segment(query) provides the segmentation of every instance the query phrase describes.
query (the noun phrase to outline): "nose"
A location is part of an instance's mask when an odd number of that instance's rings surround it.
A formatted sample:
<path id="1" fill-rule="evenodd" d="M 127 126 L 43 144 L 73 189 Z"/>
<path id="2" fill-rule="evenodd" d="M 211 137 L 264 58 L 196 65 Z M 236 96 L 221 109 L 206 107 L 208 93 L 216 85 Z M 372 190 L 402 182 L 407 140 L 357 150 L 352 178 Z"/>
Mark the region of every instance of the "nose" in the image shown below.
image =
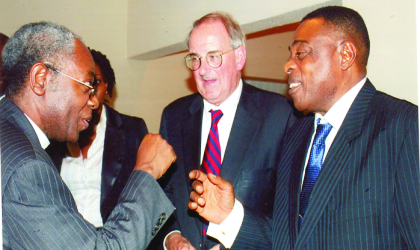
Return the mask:
<path id="1" fill-rule="evenodd" d="M 198 70 L 200 75 L 202 76 L 206 74 L 208 72 L 209 72 L 211 67 L 210 67 L 205 58 L 201 58 L 200 61 L 201 59 L 201 65 L 199 69 Z"/>
<path id="2" fill-rule="evenodd" d="M 91 109 L 95 109 L 99 107 L 99 101 L 95 93 L 88 101 L 88 105 Z"/>
<path id="3" fill-rule="evenodd" d="M 296 65 L 294 62 L 294 60 L 293 60 L 289 58 L 289 59 L 284 66 L 284 70 L 286 74 L 289 74 L 295 69 Z"/>

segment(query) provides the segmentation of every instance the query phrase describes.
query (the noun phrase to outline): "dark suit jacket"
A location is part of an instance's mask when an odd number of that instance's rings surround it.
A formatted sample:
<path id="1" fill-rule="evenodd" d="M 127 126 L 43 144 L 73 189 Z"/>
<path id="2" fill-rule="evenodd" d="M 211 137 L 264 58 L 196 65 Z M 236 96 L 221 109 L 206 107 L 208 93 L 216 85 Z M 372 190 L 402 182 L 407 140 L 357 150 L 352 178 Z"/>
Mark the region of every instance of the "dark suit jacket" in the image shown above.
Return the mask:
<path id="1" fill-rule="evenodd" d="M 107 118 L 104 146 L 102 170 L 100 210 L 104 224 L 107 219 L 116 205 L 119 197 L 136 163 L 137 151 L 141 142 L 148 131 L 144 120 L 140 118 L 124 115 L 111 108 L 105 104 L 105 108 L 102 112 L 106 112 Z M 61 168 L 62 160 L 65 156 L 67 152 L 66 143 L 53 142 L 47 151 L 53 160 L 59 172 Z"/>
<path id="2" fill-rule="evenodd" d="M 376 90 L 368 80 L 354 101 L 326 157 L 312 194 L 301 229 L 297 230 L 299 200 L 304 162 L 314 127 L 314 116 L 304 117 L 293 127 L 285 140 L 283 155 L 277 175 L 276 199 L 272 224 L 258 224 L 257 220 L 252 221 L 259 225 L 253 232 L 254 237 L 259 244 L 259 249 L 420 249 L 420 194 L 418 109 L 415 105 L 392 97 Z M 247 213 L 247 218 L 236 240 L 237 245 L 249 245 L 248 230 L 253 225 L 249 223 L 255 215 Z M 261 247 L 271 239 L 270 225 L 273 229 L 273 245 Z"/>
<path id="3" fill-rule="evenodd" d="M 145 249 L 155 234 L 173 211 L 174 207 L 151 175 L 143 171 L 133 171 L 125 187 L 120 196 L 119 202 L 102 228 L 98 230 L 84 219 L 78 212 L 70 191 L 62 180 L 51 159 L 42 148 L 35 132 L 28 120 L 19 108 L 6 97 L 0 101 L 0 122 L 2 206 L 3 249 Z"/>
<path id="4" fill-rule="evenodd" d="M 236 198 L 249 208 L 257 213 L 268 216 L 272 214 L 275 183 L 275 171 L 277 162 L 280 156 L 278 151 L 282 143 L 285 132 L 297 119 L 294 115 L 291 103 L 283 96 L 270 92 L 264 91 L 244 83 L 241 95 L 222 164 L 220 175 L 234 186 Z M 203 99 L 200 94 L 196 93 L 189 96 L 178 99 L 166 107 L 163 112 L 160 131 L 162 135 L 173 147 L 177 156 L 177 160 L 171 168 L 172 173 L 165 174 L 169 181 L 164 190 L 177 208 L 175 214 L 175 221 L 172 229 L 178 229 L 197 249 L 201 249 L 202 237 L 202 223 L 196 212 L 189 211 L 187 205 L 192 188 L 188 173 L 194 169 L 199 169 L 201 140 L 201 128 L 203 109 Z M 206 248 L 213 244 L 206 239 Z"/>

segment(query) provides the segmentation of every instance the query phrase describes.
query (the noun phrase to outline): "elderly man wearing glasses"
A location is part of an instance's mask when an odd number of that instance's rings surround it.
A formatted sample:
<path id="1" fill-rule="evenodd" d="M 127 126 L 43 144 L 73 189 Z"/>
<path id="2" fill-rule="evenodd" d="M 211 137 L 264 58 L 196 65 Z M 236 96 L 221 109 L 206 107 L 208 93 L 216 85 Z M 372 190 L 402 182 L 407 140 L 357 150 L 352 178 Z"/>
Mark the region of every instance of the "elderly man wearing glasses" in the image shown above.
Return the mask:
<path id="1" fill-rule="evenodd" d="M 236 198 L 243 204 L 258 213 L 269 216 L 272 212 L 275 182 L 275 171 L 277 160 L 282 156 L 279 152 L 285 132 L 297 119 L 287 99 L 281 95 L 261 90 L 245 83 L 241 78 L 241 72 L 246 60 L 245 36 L 239 24 L 228 13 L 216 12 L 205 15 L 195 22 L 187 40 L 189 52 L 185 59 L 186 65 L 192 72 L 199 92 L 179 99 L 170 104 L 164 109 L 161 122 L 160 133 L 173 147 L 178 158 L 162 181 L 164 189 L 176 208 L 171 225 L 161 237 L 160 245 L 170 249 L 210 249 L 219 242 L 208 236 L 215 226 L 204 221 L 195 213 L 188 210 L 189 195 L 192 188 L 188 173 L 195 169 L 218 174 L 234 185 Z"/>
<path id="2" fill-rule="evenodd" d="M 91 224 L 79 213 L 74 199 L 67 185 L 63 182 L 51 159 L 45 151 L 51 140 L 77 142 L 81 131 L 87 129 L 92 117 L 92 110 L 98 107 L 95 82 L 95 65 L 90 52 L 78 36 L 63 26 L 47 22 L 25 24 L 10 38 L 3 51 L 2 57 L 6 81 L 6 97 L 0 100 L 0 124 L 3 249 L 144 249 L 165 222 L 174 209 L 156 180 L 161 176 L 176 158 L 172 148 L 158 135 L 147 134 L 139 147 L 136 163 L 124 190 L 120 194 L 118 203 L 101 228 L 97 228 Z"/>

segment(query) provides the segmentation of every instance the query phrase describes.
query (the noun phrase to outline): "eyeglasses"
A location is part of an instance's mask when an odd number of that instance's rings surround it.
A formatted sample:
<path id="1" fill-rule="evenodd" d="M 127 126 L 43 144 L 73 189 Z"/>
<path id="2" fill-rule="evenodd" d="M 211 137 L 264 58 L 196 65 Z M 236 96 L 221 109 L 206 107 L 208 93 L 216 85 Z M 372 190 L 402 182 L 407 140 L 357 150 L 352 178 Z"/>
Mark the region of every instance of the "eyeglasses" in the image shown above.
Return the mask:
<path id="1" fill-rule="evenodd" d="M 97 84 L 94 83 L 96 82 L 83 82 L 72 77 L 64 73 L 53 67 L 47 63 L 44 63 L 46 67 L 63 75 L 83 85 L 87 87 L 91 90 L 89 93 L 89 99 L 91 99 L 97 92 Z"/>
<path id="2" fill-rule="evenodd" d="M 209 52 L 205 57 L 207 62 L 210 67 L 215 68 L 219 68 L 222 64 L 222 55 L 226 54 L 227 53 L 236 49 L 236 48 L 222 53 L 216 52 Z M 195 53 L 191 53 L 186 56 L 185 57 L 185 61 L 186 65 L 190 70 L 194 71 L 199 69 L 201 65 L 201 58 L 204 58 L 203 57 Z"/>

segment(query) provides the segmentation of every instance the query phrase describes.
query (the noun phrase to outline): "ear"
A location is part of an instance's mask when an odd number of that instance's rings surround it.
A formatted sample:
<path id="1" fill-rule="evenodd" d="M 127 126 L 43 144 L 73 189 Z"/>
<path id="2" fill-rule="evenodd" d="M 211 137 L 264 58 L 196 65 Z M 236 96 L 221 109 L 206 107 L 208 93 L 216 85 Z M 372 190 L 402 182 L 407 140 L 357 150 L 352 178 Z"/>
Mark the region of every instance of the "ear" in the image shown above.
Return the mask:
<path id="1" fill-rule="evenodd" d="M 36 95 L 40 96 L 45 94 L 45 92 L 47 84 L 47 76 L 49 71 L 47 67 L 42 63 L 38 63 L 34 64 L 31 68 L 28 77 L 29 86 Z"/>
<path id="2" fill-rule="evenodd" d="M 244 46 L 240 46 L 235 50 L 235 54 L 237 69 L 238 71 L 242 70 L 245 64 L 246 58 L 246 50 Z"/>
<path id="3" fill-rule="evenodd" d="M 341 68 L 344 72 L 345 71 L 351 67 L 354 63 L 356 59 L 357 51 L 356 47 L 353 42 L 349 41 L 347 41 L 340 45 L 341 63 Z"/>

